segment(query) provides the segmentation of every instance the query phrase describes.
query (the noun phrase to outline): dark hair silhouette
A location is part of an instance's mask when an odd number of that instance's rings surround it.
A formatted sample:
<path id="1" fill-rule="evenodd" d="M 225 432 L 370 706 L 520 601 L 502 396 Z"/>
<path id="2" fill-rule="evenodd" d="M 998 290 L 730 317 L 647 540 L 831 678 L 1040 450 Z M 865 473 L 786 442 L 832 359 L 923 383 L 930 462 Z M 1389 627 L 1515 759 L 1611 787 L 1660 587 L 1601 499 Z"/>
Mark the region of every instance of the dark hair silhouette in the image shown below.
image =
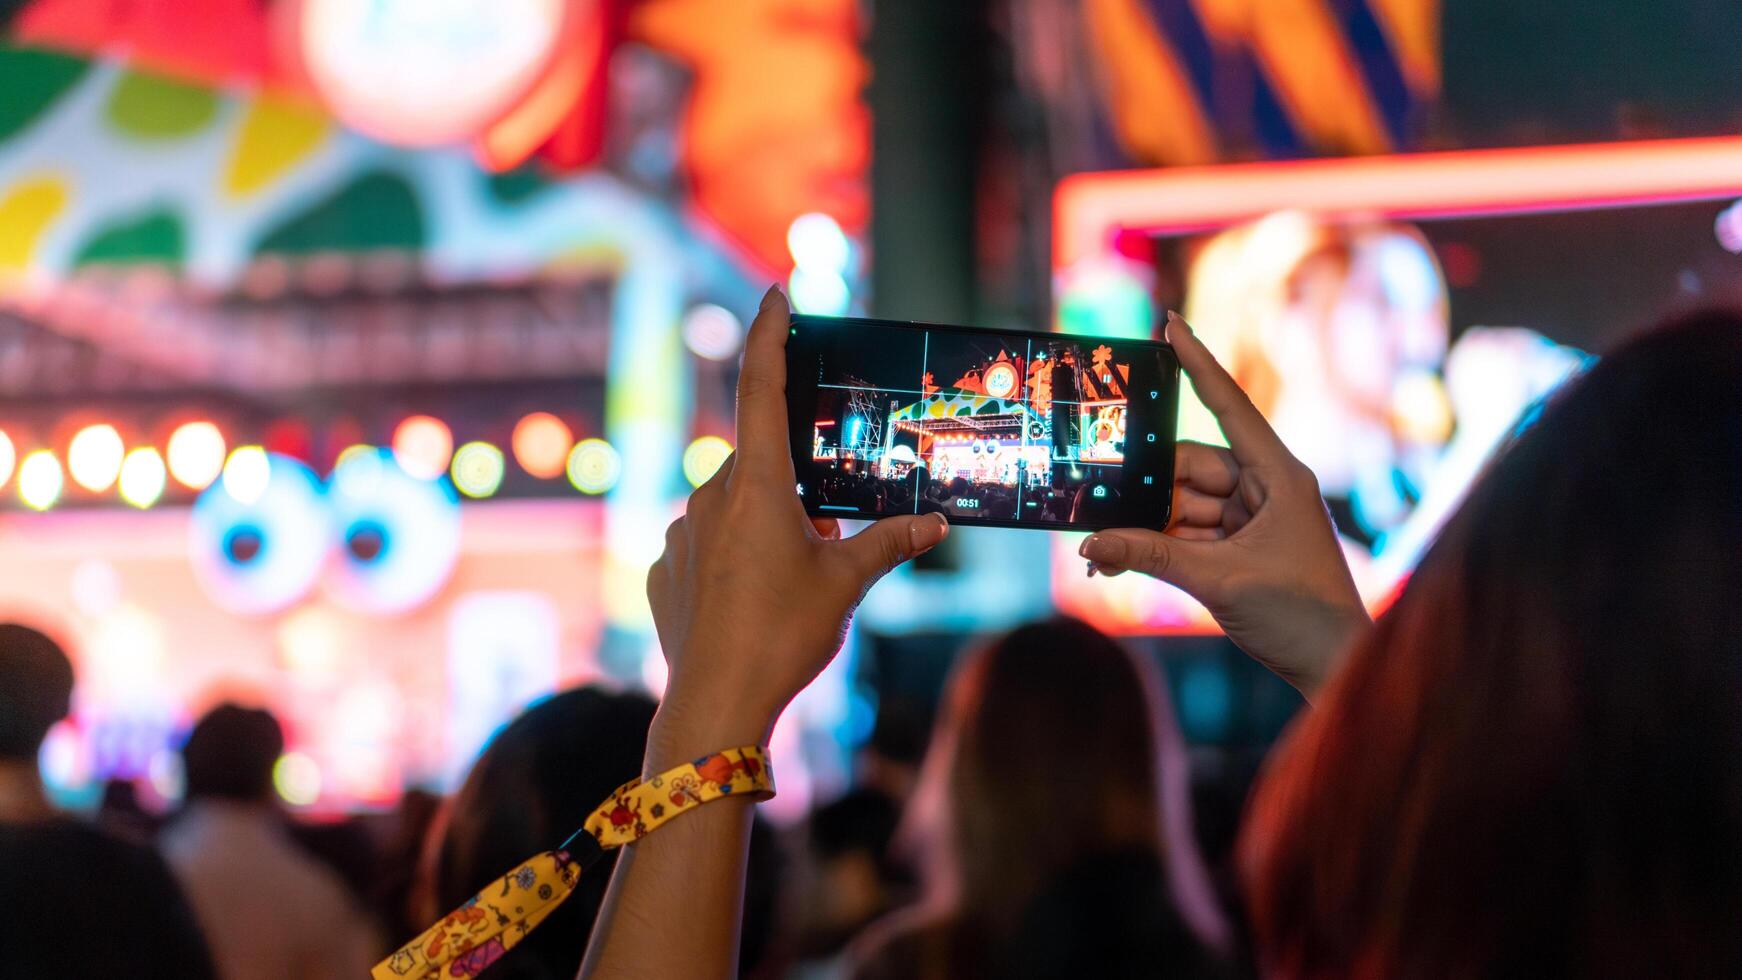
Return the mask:
<path id="1" fill-rule="evenodd" d="M 1228 937 L 1190 833 L 1184 750 L 1154 666 L 1080 620 L 1057 619 L 1018 628 L 968 658 L 953 677 L 924 776 L 903 833 L 920 832 L 929 851 L 927 901 L 918 912 L 931 918 L 914 935 L 894 937 L 862 967 L 861 977 L 912 975 L 1029 975 L 1037 965 L 1024 957 L 1037 950 L 1051 951 L 1055 965 L 1117 972 L 1140 964 L 1145 975 L 1198 975 Z M 1108 929 L 1106 920 L 1043 936 L 1031 930 L 1039 911 L 1072 905 L 1096 893 L 1116 894 L 1155 913 L 1136 930 Z M 1113 868 L 1136 869 L 1135 881 L 1101 874 Z"/>
<path id="2" fill-rule="evenodd" d="M 74 682 L 73 667 L 61 647 L 43 633 L 19 623 L 0 624 L 0 759 L 34 761 L 49 730 L 68 714 Z"/>
<path id="3" fill-rule="evenodd" d="M 1563 390 L 1478 482 L 1395 604 L 1357 649 L 1278 758 L 1257 797 L 1242 842 L 1244 875 L 1261 966 L 1277 977 L 1742 976 L 1742 766 L 1742 393 L 1742 315 L 1715 312 L 1683 317 L 1626 345 Z"/>
<path id="4" fill-rule="evenodd" d="M 480 756 L 450 806 L 432 830 L 425 872 L 426 899 L 420 910 L 425 921 L 454 908 L 530 856 L 556 847 L 583 824 L 602 799 L 640 772 L 655 702 L 642 695 L 587 687 L 561 692 L 527 709 L 496 735 Z M 582 875 L 574 894 L 539 927 L 492 968 L 492 977 L 565 980 L 576 976 L 616 858 L 614 851 Z"/>
<path id="5" fill-rule="evenodd" d="M 182 749 L 187 799 L 213 798 L 253 802 L 268 798 L 272 790 L 273 768 L 284 750 L 284 735 L 276 718 L 269 711 L 226 703 L 214 708 L 197 722 Z"/>

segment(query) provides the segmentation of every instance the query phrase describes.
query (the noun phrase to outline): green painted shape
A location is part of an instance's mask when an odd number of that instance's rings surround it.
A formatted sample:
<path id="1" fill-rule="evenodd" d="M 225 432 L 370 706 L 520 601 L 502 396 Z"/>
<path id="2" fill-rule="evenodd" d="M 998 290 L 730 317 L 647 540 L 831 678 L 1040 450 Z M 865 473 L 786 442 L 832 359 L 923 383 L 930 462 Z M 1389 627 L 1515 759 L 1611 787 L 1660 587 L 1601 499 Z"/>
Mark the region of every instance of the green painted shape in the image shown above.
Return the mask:
<path id="1" fill-rule="evenodd" d="M 965 403 L 957 407 L 957 408 L 952 414 L 956 417 L 969 416 L 973 414 L 973 407 L 971 403 Z"/>
<path id="2" fill-rule="evenodd" d="M 994 415 L 1003 414 L 1003 405 L 996 401 L 988 400 L 977 409 L 975 415 Z"/>
<path id="3" fill-rule="evenodd" d="M 326 251 L 363 251 L 381 249 L 418 250 L 427 242 L 421 207 L 410 184 L 402 176 L 385 170 L 364 173 L 342 188 L 294 216 L 265 235 L 256 248 L 256 254 L 277 253 L 305 254 Z"/>
<path id="4" fill-rule="evenodd" d="M 167 210 L 157 210 L 134 220 L 114 223 L 106 227 L 81 246 L 73 261 L 75 267 L 97 264 L 151 263 L 179 268 L 186 256 L 185 238 L 182 222 L 176 214 Z"/>
<path id="5" fill-rule="evenodd" d="M 110 123 L 124 134 L 143 140 L 167 140 L 184 138 L 203 130 L 217 116 L 218 96 L 210 89 L 153 75 L 129 71 L 122 75 L 111 94 L 106 111 Z"/>
<path id="6" fill-rule="evenodd" d="M 512 170 L 488 175 L 486 182 L 486 187 L 491 198 L 504 205 L 517 205 L 525 202 L 547 188 L 555 185 L 556 181 L 551 180 L 539 165 L 530 162 Z"/>
<path id="7" fill-rule="evenodd" d="M 45 50 L 7 47 L 0 43 L 0 142 L 9 139 L 25 129 L 48 109 L 55 101 L 84 76 L 91 64 L 84 60 Z"/>

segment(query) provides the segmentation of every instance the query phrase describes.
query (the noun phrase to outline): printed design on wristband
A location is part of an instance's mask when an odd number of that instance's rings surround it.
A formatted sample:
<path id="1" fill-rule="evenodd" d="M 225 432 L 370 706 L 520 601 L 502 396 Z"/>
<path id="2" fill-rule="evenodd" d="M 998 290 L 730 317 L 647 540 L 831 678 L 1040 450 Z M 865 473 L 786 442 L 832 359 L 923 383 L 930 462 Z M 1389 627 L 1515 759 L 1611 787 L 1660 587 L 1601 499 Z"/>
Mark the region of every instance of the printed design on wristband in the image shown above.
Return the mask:
<path id="1" fill-rule="evenodd" d="M 677 816 L 703 804 L 727 797 L 772 798 L 775 786 L 764 748 L 749 745 L 704 756 L 648 779 L 631 781 L 612 793 L 560 849 L 535 856 L 503 876 L 374 967 L 373 980 L 447 980 L 477 976 L 515 946 L 571 894 L 583 871 L 606 851 L 635 842 Z"/>

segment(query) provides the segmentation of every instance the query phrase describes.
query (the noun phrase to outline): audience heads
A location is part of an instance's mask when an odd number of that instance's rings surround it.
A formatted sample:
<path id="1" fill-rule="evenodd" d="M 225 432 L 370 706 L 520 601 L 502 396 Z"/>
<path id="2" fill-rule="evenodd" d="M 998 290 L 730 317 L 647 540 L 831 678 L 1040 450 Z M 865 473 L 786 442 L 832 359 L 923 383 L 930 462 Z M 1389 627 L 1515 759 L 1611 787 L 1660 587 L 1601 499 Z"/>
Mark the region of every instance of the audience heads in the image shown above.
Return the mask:
<path id="1" fill-rule="evenodd" d="M 1742 315 L 1709 313 L 1680 319 L 1623 347 L 1567 387 L 1500 457 L 1447 527 L 1395 605 L 1360 646 L 1279 757 L 1257 799 L 1242 842 L 1247 888 L 1261 960 L 1278 976 L 1742 975 L 1742 935 L 1734 926 L 1742 896 L 1742 614 Z"/>
<path id="2" fill-rule="evenodd" d="M 182 749 L 186 794 L 189 800 L 216 799 L 246 802 L 261 802 L 271 799 L 274 767 L 284 750 L 284 734 L 276 718 L 269 711 L 226 703 L 211 710 L 197 722 Z"/>
<path id="3" fill-rule="evenodd" d="M 529 708 L 497 734 L 478 759 L 445 815 L 432 830 L 421 911 L 427 920 L 457 906 L 529 856 L 556 847 L 583 825 L 594 807 L 640 770 L 655 703 L 645 696 L 586 687 L 559 693 Z M 502 977 L 570 979 L 577 973 L 588 933 L 602 900 L 614 861 L 614 851 L 582 877 L 574 894 L 543 925 L 493 969 Z"/>
<path id="4" fill-rule="evenodd" d="M 69 713 L 74 680 L 71 662 L 61 648 L 46 635 L 22 624 L 0 624 L 0 761 L 34 761 L 49 730 Z"/>
<path id="5" fill-rule="evenodd" d="M 1013 924 L 1049 880 L 1097 853 L 1144 851 L 1166 862 L 1182 914 L 1213 941 L 1222 938 L 1203 870 L 1190 841 L 1185 758 L 1155 667 L 1081 621 L 1057 619 L 1018 628 L 969 658 L 952 680 L 921 793 L 943 798 L 919 801 L 914 820 L 944 828 L 932 866 L 946 878 L 932 885 L 965 912 L 986 917 L 993 929 Z"/>

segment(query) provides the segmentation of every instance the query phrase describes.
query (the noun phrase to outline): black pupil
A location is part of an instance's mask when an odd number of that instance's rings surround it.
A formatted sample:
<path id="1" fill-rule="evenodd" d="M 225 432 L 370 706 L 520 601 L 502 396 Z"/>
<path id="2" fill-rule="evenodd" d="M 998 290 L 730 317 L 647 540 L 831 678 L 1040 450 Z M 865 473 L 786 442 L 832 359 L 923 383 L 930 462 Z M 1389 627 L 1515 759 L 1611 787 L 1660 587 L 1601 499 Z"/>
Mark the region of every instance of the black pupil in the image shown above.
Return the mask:
<path id="1" fill-rule="evenodd" d="M 258 558 L 264 548 L 265 539 L 263 534 L 259 528 L 247 525 L 243 525 L 232 529 L 226 536 L 224 542 L 224 552 L 231 561 L 240 565 L 248 564 Z"/>
<path id="2" fill-rule="evenodd" d="M 386 549 L 387 541 L 387 532 L 382 526 L 374 522 L 359 522 L 351 527 L 346 538 L 346 547 L 352 556 L 361 562 L 372 562 L 379 558 Z"/>

